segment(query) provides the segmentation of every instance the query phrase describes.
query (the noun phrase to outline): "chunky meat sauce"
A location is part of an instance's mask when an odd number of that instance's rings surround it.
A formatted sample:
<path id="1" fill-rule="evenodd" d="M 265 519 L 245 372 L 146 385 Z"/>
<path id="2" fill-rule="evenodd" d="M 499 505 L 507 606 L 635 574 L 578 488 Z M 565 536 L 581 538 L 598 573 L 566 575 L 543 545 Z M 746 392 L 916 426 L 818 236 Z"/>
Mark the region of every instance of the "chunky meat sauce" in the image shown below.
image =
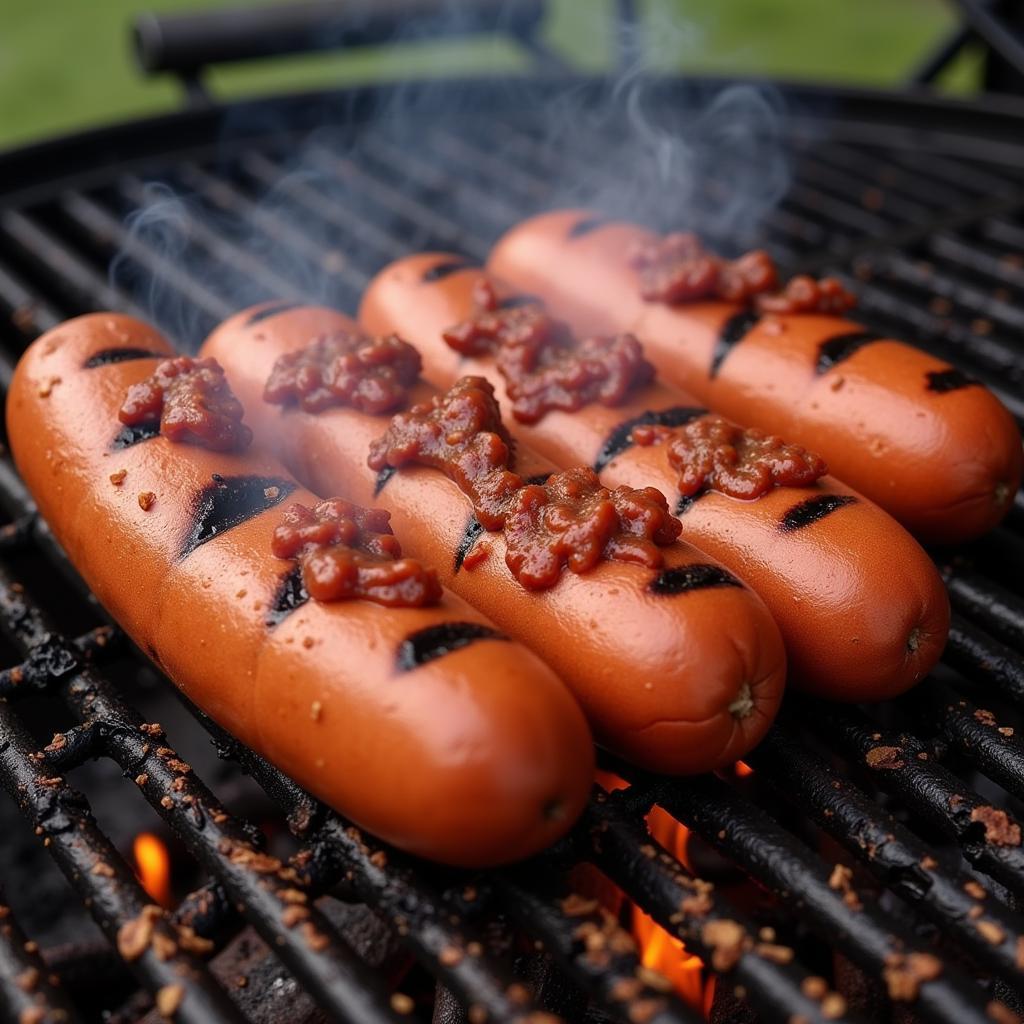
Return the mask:
<path id="1" fill-rule="evenodd" d="M 757 305 L 761 312 L 783 314 L 817 313 L 841 315 L 853 309 L 857 299 L 834 277 L 816 279 L 807 275 L 797 275 L 790 280 L 780 292 L 758 296 Z"/>
<path id="2" fill-rule="evenodd" d="M 182 356 L 161 361 L 149 378 L 130 387 L 119 412 L 120 421 L 130 427 L 158 424 L 160 433 L 171 441 L 198 445 L 217 451 L 242 450 L 251 443 L 252 433 L 242 422 L 243 408 L 231 391 L 222 368 L 214 358 L 196 359 Z"/>
<path id="3" fill-rule="evenodd" d="M 304 587 L 311 597 L 322 602 L 362 598 L 390 607 L 418 607 L 435 604 L 441 599 L 442 591 L 435 571 L 410 558 L 402 558 L 400 546 L 389 525 L 389 513 L 376 509 L 367 509 L 339 499 L 321 501 L 313 509 L 296 502 L 289 506 L 272 537 L 272 551 L 277 558 L 298 560 Z"/>
<path id="4" fill-rule="evenodd" d="M 677 429 L 646 425 L 636 426 L 632 432 L 632 439 L 637 445 L 666 444 L 670 465 L 677 471 L 679 490 L 684 497 L 692 497 L 710 489 L 738 499 L 756 499 L 777 486 L 807 486 L 825 474 L 828 468 L 822 459 L 799 446 L 783 443 L 778 437 L 753 429 L 744 429 L 717 416 L 703 416 Z"/>
<path id="5" fill-rule="evenodd" d="M 438 468 L 454 481 L 473 503 L 478 520 L 487 530 L 504 532 L 506 540 L 506 562 L 518 581 L 527 589 L 543 589 L 555 585 L 564 566 L 577 573 L 586 572 L 605 559 L 638 562 L 657 569 L 664 563 L 659 547 L 673 543 L 682 528 L 670 512 L 665 497 L 655 489 L 604 488 L 592 470 L 579 468 L 553 474 L 543 483 L 529 483 L 512 471 L 512 448 L 503 427 L 492 386 L 483 378 L 465 377 L 431 403 L 394 417 L 385 436 L 373 444 L 369 464 L 374 469 L 418 463 Z"/>
<path id="6" fill-rule="evenodd" d="M 498 368 L 505 379 L 514 417 L 522 423 L 535 423 L 551 410 L 575 411 L 595 401 L 612 407 L 621 403 L 632 389 L 652 381 L 655 368 L 644 359 L 641 345 L 631 334 L 587 338 L 577 343 L 565 324 L 549 316 L 538 302 L 505 307 L 491 282 L 479 281 L 475 290 L 476 312 L 472 317 L 444 332 L 445 341 L 455 350 L 468 355 L 494 354 Z"/>
<path id="7" fill-rule="evenodd" d="M 630 254 L 630 265 L 638 272 L 641 294 L 645 300 L 674 304 L 711 299 L 755 305 L 760 312 L 784 314 L 817 313 L 842 314 L 855 306 L 855 298 L 837 279 L 828 277 L 818 280 L 806 275 L 794 277 L 780 289 L 778 270 L 769 254 L 763 250 L 753 250 L 733 260 L 724 259 L 705 247 L 697 235 L 689 232 L 678 232 L 639 246 Z"/>
<path id="8" fill-rule="evenodd" d="M 502 528 L 505 506 L 522 481 L 511 469 L 513 462 L 513 443 L 502 424 L 499 407 L 491 385 L 482 378 L 466 377 L 459 380 L 449 391 L 393 417 L 386 434 L 371 446 L 369 465 L 376 471 L 416 463 L 433 467 L 445 473 L 472 501 L 478 518 L 486 530 L 498 530 Z"/>
<path id="9" fill-rule="evenodd" d="M 588 572 L 605 559 L 639 563 L 650 568 L 660 568 L 664 561 L 658 548 L 675 542 L 682 526 L 670 512 L 666 499 L 656 488 L 633 489 L 624 486 L 611 490 L 602 486 L 596 474 L 590 468 L 580 467 L 553 474 L 544 484 L 526 484 L 516 492 L 507 509 L 504 528 L 507 547 L 506 561 L 516 578 L 528 589 L 544 589 L 556 583 L 564 566 L 576 573 Z"/>
<path id="10" fill-rule="evenodd" d="M 421 359 L 416 349 L 395 335 L 375 338 L 356 332 L 337 332 L 319 337 L 305 348 L 281 356 L 276 362 L 264 388 L 264 399 L 272 404 L 297 405 L 305 412 L 317 413 L 334 406 L 346 405 L 370 414 L 380 414 L 400 407 L 405 401 L 408 391 L 417 381 L 421 368 Z"/>

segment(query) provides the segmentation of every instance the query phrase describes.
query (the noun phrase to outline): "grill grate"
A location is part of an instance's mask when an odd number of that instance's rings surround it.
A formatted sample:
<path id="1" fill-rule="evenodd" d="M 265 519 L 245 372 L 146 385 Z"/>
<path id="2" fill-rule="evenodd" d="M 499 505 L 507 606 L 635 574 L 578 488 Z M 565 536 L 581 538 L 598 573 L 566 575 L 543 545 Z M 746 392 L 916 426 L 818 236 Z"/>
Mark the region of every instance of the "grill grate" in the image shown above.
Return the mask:
<path id="1" fill-rule="evenodd" d="M 227 812 L 195 772 L 184 770 L 168 739 L 141 731 L 143 719 L 105 671 L 119 635 L 102 626 L 73 642 L 60 635 L 24 566 L 66 565 L 7 459 L 0 462 L 0 501 L 12 522 L 0 536 L 0 628 L 25 659 L 0 677 L 0 777 L 111 942 L 148 899 L 65 775 L 90 757 L 110 758 L 137 786 L 211 880 L 158 927 L 175 948 L 163 961 L 152 948 L 128 965 L 150 994 L 181 985 L 180 1021 L 239 1021 L 247 1016 L 201 958 L 183 949 L 174 922 L 217 938 L 248 922 L 330 1019 L 371 1022 L 400 1018 L 386 970 L 366 965 L 357 944 L 329 915 L 329 895 L 369 906 L 440 987 L 435 1019 L 512 1021 L 546 1008 L 582 1020 L 588 1000 L 604 1015 L 637 1024 L 697 1021 L 698 1015 L 661 986 L 591 901 L 573 895 L 579 863 L 593 864 L 643 910 L 726 977 L 721 1015 L 749 1003 L 764 1021 L 874 1020 L 881 978 L 906 982 L 908 953 L 935 952 L 942 972 L 922 984 L 912 1013 L 924 1021 L 982 1024 L 995 997 L 1014 1006 L 1024 990 L 1023 850 L 1018 837 L 1024 798 L 1024 596 L 1024 499 L 1006 526 L 967 549 L 937 552 L 957 613 L 945 662 L 924 687 L 900 701 L 862 711 L 789 699 L 784 717 L 752 758 L 752 778 L 658 779 L 612 764 L 632 784 L 615 794 L 596 790 L 583 819 L 566 841 L 526 867 L 471 876 L 419 864 L 384 848 L 311 800 L 270 766 L 201 717 L 223 756 L 242 765 L 277 804 L 300 848 L 285 864 L 267 858 L 252 825 Z M 537 110 L 549 93 L 479 89 L 482 110 L 364 120 L 382 105 L 382 93 L 348 94 L 345 125 L 299 143 L 322 105 L 299 99 L 216 114 L 184 115 L 6 158 L 12 184 L 0 208 L 0 384 L 28 339 L 70 315 L 108 306 L 148 316 L 187 349 L 237 307 L 268 298 L 313 298 L 352 310 L 371 275 L 389 260 L 418 248 L 454 248 L 480 259 L 497 236 L 521 216 L 565 200 L 641 205 L 649 220 L 680 219 L 643 146 L 614 146 L 630 128 L 602 106 L 599 87 L 579 85 L 592 113 L 554 140 L 541 132 Z M 686 211 L 723 248 L 767 244 L 788 266 L 828 267 L 852 281 L 870 324 L 916 337 L 993 385 L 1022 420 L 1019 296 L 1024 288 L 1024 183 L 1010 114 L 798 91 L 791 95 L 793 180 L 783 199 L 753 225 L 726 216 L 735 183 L 750 182 L 742 154 L 724 154 L 721 174 L 699 176 Z M 649 835 L 643 818 L 655 802 L 779 900 L 767 908 L 731 883 L 710 889 Z M 0 1000 L 14 1019 L 29 1006 L 75 1015 L 8 914 L 0 931 Z M 21 718 L 22 696 L 41 689 L 76 719 L 57 747 L 38 754 Z M 695 94 L 677 83 L 654 83 L 648 97 L 662 139 L 684 131 Z M 838 1002 L 810 979 L 833 972 L 861 978 Z M 516 957 L 507 920 L 553 959 Z M 38 991 L 17 984 L 30 967 L 41 972 Z M 152 180 L 167 183 L 184 201 L 148 189 Z M 53 167 L 79 166 L 75 177 L 54 178 Z M 839 862 L 854 864 L 851 889 Z M 633 184 L 619 199 L 611 185 Z"/>

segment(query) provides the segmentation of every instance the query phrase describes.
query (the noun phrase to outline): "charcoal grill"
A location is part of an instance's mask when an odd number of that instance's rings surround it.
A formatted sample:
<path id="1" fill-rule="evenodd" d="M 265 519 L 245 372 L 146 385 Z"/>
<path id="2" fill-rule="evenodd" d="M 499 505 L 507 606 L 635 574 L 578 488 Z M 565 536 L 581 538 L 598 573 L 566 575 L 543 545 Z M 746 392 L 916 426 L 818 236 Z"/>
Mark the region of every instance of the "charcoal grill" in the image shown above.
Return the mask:
<path id="1" fill-rule="evenodd" d="M 21 1023 L 99 1019 L 77 998 L 83 973 L 102 968 L 126 990 L 116 1020 L 144 1019 L 152 1000 L 189 1024 L 248 1020 L 439 1021 L 616 1021 L 663 1024 L 701 1019 L 640 958 L 617 921 L 579 892 L 581 863 L 592 865 L 720 977 L 711 1019 L 742 1022 L 925 1021 L 965 1024 L 1016 1019 L 1024 992 L 1024 741 L 1024 500 L 1019 493 L 1007 524 L 973 546 L 934 552 L 954 600 L 954 624 L 944 662 L 914 694 L 875 708 L 842 708 L 793 697 L 744 773 L 675 781 L 606 762 L 631 784 L 611 794 L 597 786 L 583 819 L 567 839 L 529 865 L 476 875 L 438 869 L 388 850 L 307 796 L 279 772 L 193 710 L 179 731 L 202 724 L 222 757 L 252 775 L 295 840 L 285 863 L 265 852 L 258 823 L 232 812 L 138 707 L 135 678 L 144 663 L 88 599 L 5 455 L 0 460 L 0 622 L 9 668 L 0 672 L 0 780 L 108 941 L 58 955 L 40 948 L 16 921 L 32 919 L 32 886 L 8 892 L 0 906 L 0 1009 Z M 0 381 L 6 386 L 19 353 L 36 334 L 75 314 L 109 307 L 151 318 L 186 351 L 235 309 L 263 299 L 315 299 L 352 311 L 367 280 L 389 260 L 421 248 L 456 249 L 478 259 L 514 221 L 555 204 L 595 202 L 667 229 L 687 222 L 727 251 L 765 244 L 786 267 L 829 270 L 859 293 L 861 317 L 873 327 L 913 338 L 987 382 L 1024 421 L 1024 102 L 1007 96 L 981 101 L 773 85 L 769 105 L 783 110 L 770 133 L 759 121 L 740 141 L 691 152 L 684 203 L 677 165 L 657 160 L 668 140 L 690 138 L 726 83 L 662 78 L 601 80 L 550 74 L 530 79 L 354 89 L 216 106 L 202 89 L 202 68 L 213 59 L 266 53 L 266 24 L 219 39 L 203 22 L 208 49 L 199 55 L 189 23 L 139 30 L 145 64 L 182 74 L 192 109 L 29 147 L 0 158 Z M 125 927 L 150 900 L 68 776 L 93 758 L 112 762 L 166 824 L 206 880 L 153 928 L 166 939 L 124 965 Z M 655 803 L 693 831 L 692 871 L 649 835 L 644 817 Z M 769 159 L 782 161 L 790 182 L 777 202 L 735 206 Z M 550 65 L 535 35 L 537 5 L 525 4 L 515 34 Z M 924 80 L 980 29 L 971 21 L 920 72 Z M 38 735 L 39 703 L 61 734 L 43 750 Z M 418 965 L 395 992 L 395 957 L 411 956 Z M 362 41 L 383 30 L 372 23 L 334 41 Z M 315 22 L 326 5 L 298 5 Z"/>

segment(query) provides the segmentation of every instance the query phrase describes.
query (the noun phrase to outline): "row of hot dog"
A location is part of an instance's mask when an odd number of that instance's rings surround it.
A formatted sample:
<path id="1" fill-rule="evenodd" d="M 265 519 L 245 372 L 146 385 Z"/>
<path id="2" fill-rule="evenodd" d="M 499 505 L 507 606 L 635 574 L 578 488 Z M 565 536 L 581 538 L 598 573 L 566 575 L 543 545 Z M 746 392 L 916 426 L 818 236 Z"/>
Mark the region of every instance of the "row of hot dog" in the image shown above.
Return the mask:
<path id="1" fill-rule="evenodd" d="M 576 212 L 541 216 L 518 227 L 494 249 L 492 273 L 446 253 L 410 257 L 382 271 L 367 290 L 357 322 L 329 309 L 272 302 L 234 316 L 208 338 L 198 360 L 176 358 L 167 342 L 139 321 L 105 313 L 71 321 L 39 339 L 22 358 L 7 401 L 8 430 L 18 466 L 57 538 L 108 610 L 193 701 L 323 799 L 396 846 L 455 864 L 489 864 L 522 857 L 554 840 L 579 813 L 593 776 L 591 738 L 653 771 L 698 772 L 736 761 L 763 736 L 780 702 L 788 658 L 790 682 L 835 699 L 877 700 L 913 686 L 939 658 L 948 626 L 948 600 L 931 560 L 873 498 L 925 539 L 963 539 L 997 523 L 1021 481 L 1021 442 L 1012 419 L 988 392 L 924 354 L 816 311 L 848 304 L 841 285 L 798 279 L 782 289 L 763 253 L 727 263 L 685 237 L 665 241 Z M 720 412 L 787 437 L 738 428 Z"/>

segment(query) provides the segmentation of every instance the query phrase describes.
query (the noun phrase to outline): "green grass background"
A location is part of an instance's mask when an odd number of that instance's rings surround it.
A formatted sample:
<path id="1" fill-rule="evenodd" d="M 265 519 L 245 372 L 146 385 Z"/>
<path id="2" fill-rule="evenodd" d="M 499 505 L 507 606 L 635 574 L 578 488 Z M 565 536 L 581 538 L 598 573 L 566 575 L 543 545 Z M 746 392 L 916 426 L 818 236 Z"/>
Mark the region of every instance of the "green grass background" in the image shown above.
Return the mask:
<path id="1" fill-rule="evenodd" d="M 636 43 L 646 63 L 659 70 L 767 75 L 895 86 L 953 23 L 944 0 L 648 0 L 643 4 L 645 29 Z M 173 109 L 182 102 L 179 87 L 166 77 L 144 78 L 131 61 L 128 26 L 136 12 L 238 6 L 238 0 L 17 0 L 0 0 L 0 148 L 112 120 Z M 223 69 L 211 75 L 208 83 L 220 97 L 421 75 L 523 71 L 529 63 L 514 45 L 494 38 L 473 43 L 405 46 L 390 50 L 288 58 Z M 612 0 L 551 0 L 545 38 L 578 67 L 591 70 L 608 68 L 612 53 L 609 19 Z M 968 54 L 943 84 L 958 90 L 970 89 L 977 69 Z"/>

